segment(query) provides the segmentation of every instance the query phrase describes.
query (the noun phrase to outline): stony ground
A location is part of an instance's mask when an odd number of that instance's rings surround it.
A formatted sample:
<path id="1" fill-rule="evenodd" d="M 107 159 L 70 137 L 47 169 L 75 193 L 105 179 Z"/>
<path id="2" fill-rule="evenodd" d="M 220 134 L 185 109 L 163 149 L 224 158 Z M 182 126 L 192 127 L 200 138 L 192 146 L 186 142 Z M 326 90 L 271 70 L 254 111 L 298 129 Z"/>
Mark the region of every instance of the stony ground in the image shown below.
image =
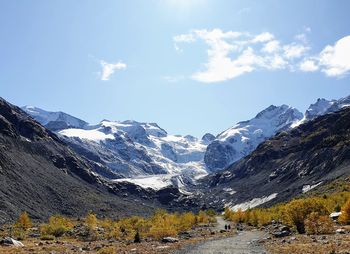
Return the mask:
<path id="1" fill-rule="evenodd" d="M 333 235 L 319 235 L 315 236 L 299 235 L 291 236 L 277 239 L 275 238 L 268 240 L 265 244 L 266 249 L 272 254 L 291 254 L 289 253 L 298 254 L 350 254 L 350 234 L 335 234 Z"/>

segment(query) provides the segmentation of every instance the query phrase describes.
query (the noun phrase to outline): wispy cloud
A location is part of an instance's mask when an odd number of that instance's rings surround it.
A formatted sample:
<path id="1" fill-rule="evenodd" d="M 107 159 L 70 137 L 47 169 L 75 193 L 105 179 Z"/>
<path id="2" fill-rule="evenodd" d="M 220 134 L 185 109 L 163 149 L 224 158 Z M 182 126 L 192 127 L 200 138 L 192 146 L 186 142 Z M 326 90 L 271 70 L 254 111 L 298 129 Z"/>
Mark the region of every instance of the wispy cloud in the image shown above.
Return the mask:
<path id="1" fill-rule="evenodd" d="M 125 63 L 121 62 L 113 63 L 109 63 L 103 60 L 101 60 L 100 63 L 102 67 L 102 70 L 100 78 L 104 81 L 108 81 L 110 78 L 115 72 L 115 71 L 127 69 L 127 65 Z"/>
<path id="2" fill-rule="evenodd" d="M 298 70 L 312 72 L 320 70 L 328 76 L 338 76 L 346 74 L 350 69 L 350 36 L 344 38 L 340 40 L 333 46 L 327 46 L 322 52 L 315 56 L 310 56 L 311 49 L 306 36 L 312 30 L 306 26 L 303 33 L 296 35 L 294 41 L 284 44 L 272 34 L 268 32 L 257 34 L 251 34 L 247 32 L 227 31 L 223 31 L 219 29 L 208 30 L 204 29 L 198 30 L 192 30 L 190 33 L 178 35 L 173 38 L 176 50 L 181 50 L 181 43 L 193 43 L 200 40 L 205 42 L 208 47 L 207 54 L 207 61 L 203 63 L 201 69 L 193 73 L 191 77 L 195 80 L 207 83 L 218 82 L 232 79 L 244 74 L 259 70 L 280 70 L 284 69 L 292 71 Z"/>
<path id="3" fill-rule="evenodd" d="M 275 38 L 273 34 L 266 32 L 254 35 L 247 32 L 225 31 L 218 29 L 209 30 L 204 29 L 200 30 L 194 30 L 187 34 L 179 35 L 173 38 L 176 45 L 176 47 L 181 49 L 179 43 L 193 43 L 198 40 L 202 40 L 207 44 L 208 48 L 207 53 L 208 59 L 201 69 L 193 74 L 192 78 L 198 81 L 207 83 L 223 81 L 235 78 L 241 75 L 252 72 L 259 69 L 275 70 L 287 68 L 292 60 L 300 57 L 308 50 L 308 46 L 301 43 L 294 43 L 281 46 L 281 42 Z"/>

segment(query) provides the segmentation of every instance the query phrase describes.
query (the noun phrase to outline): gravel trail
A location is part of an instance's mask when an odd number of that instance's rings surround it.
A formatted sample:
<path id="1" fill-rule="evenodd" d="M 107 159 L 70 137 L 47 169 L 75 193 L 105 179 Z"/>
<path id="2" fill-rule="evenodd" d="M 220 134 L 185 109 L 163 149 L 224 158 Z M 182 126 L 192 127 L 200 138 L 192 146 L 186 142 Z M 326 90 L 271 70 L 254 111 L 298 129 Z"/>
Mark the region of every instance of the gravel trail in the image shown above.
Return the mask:
<path id="1" fill-rule="evenodd" d="M 235 236 L 222 239 L 208 241 L 185 247 L 185 248 L 175 251 L 174 254 L 262 254 L 267 253 L 261 244 L 259 244 L 258 240 L 268 236 L 266 233 L 261 231 L 241 231 Z"/>

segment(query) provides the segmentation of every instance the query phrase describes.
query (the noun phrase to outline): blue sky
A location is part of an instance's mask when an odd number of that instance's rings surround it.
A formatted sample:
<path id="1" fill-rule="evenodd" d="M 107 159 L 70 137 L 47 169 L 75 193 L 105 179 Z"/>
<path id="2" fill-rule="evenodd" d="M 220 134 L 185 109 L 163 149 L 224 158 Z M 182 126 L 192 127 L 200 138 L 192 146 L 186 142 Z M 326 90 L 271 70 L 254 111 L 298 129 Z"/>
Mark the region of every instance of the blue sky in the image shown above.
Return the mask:
<path id="1" fill-rule="evenodd" d="M 349 1 L 274 1 L 188 0 L 91 1 L 39 0 L 31 1 L 0 1 L 0 96 L 17 105 L 33 105 L 49 110 L 66 112 L 95 124 L 103 119 L 118 120 L 134 119 L 139 121 L 156 122 L 172 134 L 189 134 L 200 136 L 207 132 L 216 134 L 242 120 L 248 119 L 269 105 L 289 104 L 303 111 L 319 97 L 331 99 L 350 95 L 349 73 L 350 67 L 350 34 Z"/>

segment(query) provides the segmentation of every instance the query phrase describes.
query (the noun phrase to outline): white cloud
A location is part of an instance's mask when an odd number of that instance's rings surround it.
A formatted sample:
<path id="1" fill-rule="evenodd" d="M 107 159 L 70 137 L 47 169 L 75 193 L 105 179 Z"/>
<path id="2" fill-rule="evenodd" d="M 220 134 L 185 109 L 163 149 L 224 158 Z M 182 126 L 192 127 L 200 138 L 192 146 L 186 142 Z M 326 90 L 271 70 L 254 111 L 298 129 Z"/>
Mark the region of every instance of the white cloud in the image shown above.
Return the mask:
<path id="1" fill-rule="evenodd" d="M 274 70 L 287 68 L 289 64 L 288 59 L 301 57 L 307 48 L 305 45 L 296 43 L 288 45 L 281 45 L 280 41 L 276 40 L 274 35 L 268 32 L 265 32 L 255 35 L 250 34 L 246 32 L 228 31 L 223 31 L 220 29 L 207 30 L 208 29 L 194 30 L 187 34 L 178 35 L 173 38 L 177 49 L 181 49 L 178 44 L 179 42 L 188 43 L 192 43 L 198 40 L 204 41 L 208 47 L 207 53 L 208 59 L 206 63 L 202 64 L 202 68 L 190 76 L 197 81 L 208 83 L 224 81 L 235 78 L 241 75 L 261 69 Z"/>
<path id="2" fill-rule="evenodd" d="M 318 70 L 319 68 L 315 60 L 308 59 L 304 60 L 304 61 L 300 63 L 299 67 L 301 71 L 308 72 L 314 72 Z"/>
<path id="3" fill-rule="evenodd" d="M 252 42 L 254 43 L 265 42 L 272 41 L 270 40 L 274 39 L 274 35 L 270 34 L 272 33 L 265 32 L 260 34 L 259 34 L 253 38 Z"/>
<path id="4" fill-rule="evenodd" d="M 328 45 L 318 54 L 314 55 L 310 55 L 311 48 L 305 35 L 312 30 L 306 26 L 303 33 L 295 36 L 296 41 L 284 44 L 272 34 L 267 32 L 254 35 L 247 32 L 227 31 L 223 31 L 220 29 L 206 30 L 208 29 L 193 30 L 189 33 L 180 35 L 174 37 L 175 46 L 180 49 L 181 43 L 192 43 L 202 40 L 207 46 L 207 61 L 200 66 L 202 67 L 190 76 L 195 80 L 206 83 L 218 82 L 232 79 L 244 74 L 259 70 L 287 70 L 293 72 L 297 70 L 308 72 L 322 71 L 328 76 L 341 76 L 350 73 L 350 36 L 346 36 L 335 43 L 335 45 Z"/>
<path id="5" fill-rule="evenodd" d="M 345 75 L 350 72 L 350 36 L 346 36 L 337 41 L 334 45 L 328 45 L 318 54 L 311 57 L 306 58 L 300 65 L 300 70 L 306 72 L 311 72 L 315 71 L 320 70 L 328 76 L 331 77 L 340 77 Z"/>
<path id="6" fill-rule="evenodd" d="M 280 42 L 276 40 L 273 40 L 268 42 L 263 46 L 262 51 L 268 53 L 272 53 L 277 51 L 280 50 Z"/>
<path id="7" fill-rule="evenodd" d="M 350 36 L 346 36 L 336 42 L 334 46 L 327 45 L 322 51 L 319 56 L 319 63 L 322 67 L 322 71 L 328 76 L 342 76 L 346 74 L 350 71 Z"/>
<path id="8" fill-rule="evenodd" d="M 102 67 L 101 78 L 101 80 L 106 81 L 108 81 L 113 73 L 118 70 L 123 70 L 127 68 L 127 66 L 126 64 L 122 62 L 114 63 L 108 63 L 105 61 L 101 60 L 100 63 Z"/>
<path id="9" fill-rule="evenodd" d="M 295 58 L 299 58 L 304 55 L 306 51 L 308 51 L 309 48 L 301 44 L 293 43 L 292 44 L 286 45 L 283 48 L 285 57 L 290 59 Z"/>

